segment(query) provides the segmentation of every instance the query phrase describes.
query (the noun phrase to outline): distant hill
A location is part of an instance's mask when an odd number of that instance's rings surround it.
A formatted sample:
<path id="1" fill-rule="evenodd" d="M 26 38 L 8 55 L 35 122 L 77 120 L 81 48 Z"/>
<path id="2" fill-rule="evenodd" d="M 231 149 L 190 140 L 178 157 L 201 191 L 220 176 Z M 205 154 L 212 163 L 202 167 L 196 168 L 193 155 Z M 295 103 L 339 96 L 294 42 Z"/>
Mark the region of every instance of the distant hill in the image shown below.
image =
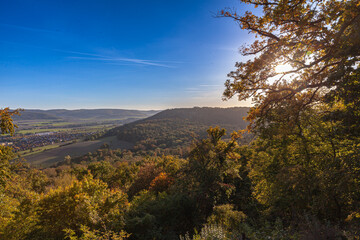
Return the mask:
<path id="1" fill-rule="evenodd" d="M 26 111 L 22 111 L 20 116 L 16 115 L 13 116 L 14 121 L 19 120 L 58 120 L 62 119 L 52 114 L 47 113 L 40 110 L 24 110 Z"/>
<path id="2" fill-rule="evenodd" d="M 167 150 L 166 153 L 177 154 L 181 148 L 188 146 L 196 138 L 204 138 L 207 134 L 206 130 L 210 127 L 218 126 L 227 129 L 228 133 L 246 128 L 247 124 L 243 119 L 247 114 L 249 108 L 245 107 L 223 108 L 202 108 L 196 107 L 194 108 L 183 108 L 166 110 L 156 114 L 148 118 L 136 121 L 110 130 L 109 135 L 117 135 L 119 140 L 131 142 L 135 145 L 134 150 L 139 151 L 164 153 L 162 150 Z"/>
<path id="3" fill-rule="evenodd" d="M 250 109 L 246 107 L 218 108 L 202 107 L 204 108 L 196 107 L 193 108 L 183 108 L 171 109 L 160 112 L 144 121 L 159 119 L 168 119 L 187 120 L 191 122 L 194 122 L 209 125 L 232 125 L 241 129 L 245 128 L 247 125 L 243 118 L 243 117 L 247 116 L 247 113 Z"/>
<path id="4" fill-rule="evenodd" d="M 21 112 L 21 116 L 15 116 L 13 120 L 66 120 L 70 121 L 83 120 L 106 120 L 110 119 L 115 120 L 120 119 L 118 120 L 132 119 L 130 120 L 145 118 L 154 115 L 160 111 L 149 110 L 151 111 L 132 110 L 116 109 L 91 109 L 69 110 L 62 109 L 46 110 L 41 110 L 25 109 L 25 111 Z"/>

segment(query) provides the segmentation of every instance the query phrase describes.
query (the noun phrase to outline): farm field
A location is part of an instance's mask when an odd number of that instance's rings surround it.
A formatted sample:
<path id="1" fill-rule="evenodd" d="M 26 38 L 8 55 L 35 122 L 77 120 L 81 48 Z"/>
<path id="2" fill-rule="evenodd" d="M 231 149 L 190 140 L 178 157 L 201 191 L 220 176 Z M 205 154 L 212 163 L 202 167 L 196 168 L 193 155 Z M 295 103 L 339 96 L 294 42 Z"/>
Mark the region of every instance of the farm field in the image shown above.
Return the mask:
<path id="1" fill-rule="evenodd" d="M 43 167 L 47 167 L 52 165 L 60 161 L 64 160 L 65 156 L 69 155 L 72 157 L 78 157 L 91 152 L 95 151 L 101 147 L 105 143 L 109 145 L 113 149 L 128 149 L 132 148 L 132 144 L 128 142 L 119 140 L 114 136 L 108 137 L 92 141 L 86 141 L 74 143 L 67 145 L 63 146 L 59 146 L 55 148 L 49 149 L 44 149 L 44 151 L 26 156 L 24 156 L 27 162 L 34 166 Z"/>
<path id="2" fill-rule="evenodd" d="M 41 121 L 39 122 L 31 120 L 32 121 L 21 121 L 17 122 L 18 128 L 15 134 L 34 134 L 46 132 L 61 132 L 70 131 L 83 132 L 103 130 L 118 126 L 122 124 L 115 121 L 93 122 L 82 122 L 50 121 L 45 121 L 47 122 Z"/>

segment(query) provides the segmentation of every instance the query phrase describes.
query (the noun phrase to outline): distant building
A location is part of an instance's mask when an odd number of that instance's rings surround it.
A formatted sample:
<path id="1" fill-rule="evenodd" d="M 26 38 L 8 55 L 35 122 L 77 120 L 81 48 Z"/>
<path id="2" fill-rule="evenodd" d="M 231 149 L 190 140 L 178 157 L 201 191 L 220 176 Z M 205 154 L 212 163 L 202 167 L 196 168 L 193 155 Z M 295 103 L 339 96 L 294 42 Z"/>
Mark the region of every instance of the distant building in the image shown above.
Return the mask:
<path id="1" fill-rule="evenodd" d="M 13 142 L 1 142 L 0 145 L 3 146 L 8 146 L 13 145 Z"/>

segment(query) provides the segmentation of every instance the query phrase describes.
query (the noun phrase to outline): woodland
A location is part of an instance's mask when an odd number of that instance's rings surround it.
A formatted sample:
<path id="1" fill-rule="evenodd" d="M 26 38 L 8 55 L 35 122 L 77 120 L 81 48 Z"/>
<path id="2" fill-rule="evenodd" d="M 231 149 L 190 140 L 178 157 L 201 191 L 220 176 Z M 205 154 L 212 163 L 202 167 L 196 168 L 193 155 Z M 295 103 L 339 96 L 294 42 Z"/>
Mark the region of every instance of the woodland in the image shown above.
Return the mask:
<path id="1" fill-rule="evenodd" d="M 237 13 L 228 8 L 219 12 L 218 16 L 232 19 L 244 30 L 256 36 L 256 41 L 241 48 L 241 53 L 252 58 L 245 62 L 238 62 L 225 83 L 224 100 L 235 97 L 241 100 L 251 99 L 254 104 L 245 117 L 249 123 L 245 129 L 231 132 L 219 127 L 211 127 L 206 130 L 207 136 L 193 141 L 185 154 L 150 154 L 141 151 L 113 150 L 104 145 L 101 149 L 78 158 L 67 157 L 55 166 L 43 169 L 34 168 L 22 161 L 14 161 L 11 147 L 0 145 L 0 239 L 68 239 L 72 240 L 139 239 L 182 239 L 191 240 L 260 239 L 360 239 L 360 22 L 360 0 L 240 0 L 262 10 L 262 14 Z M 16 127 L 11 118 L 19 112 L 5 108 L 0 111 L 1 120 L 0 124 L 1 132 L 13 134 Z M 150 133 L 145 139 L 157 138 L 153 145 L 169 143 L 165 131 L 157 134 Z M 117 130 L 120 138 L 131 132 Z M 247 135 L 251 135 L 250 141 L 240 140 Z M 134 134 L 134 140 L 138 140 L 138 135 Z"/>

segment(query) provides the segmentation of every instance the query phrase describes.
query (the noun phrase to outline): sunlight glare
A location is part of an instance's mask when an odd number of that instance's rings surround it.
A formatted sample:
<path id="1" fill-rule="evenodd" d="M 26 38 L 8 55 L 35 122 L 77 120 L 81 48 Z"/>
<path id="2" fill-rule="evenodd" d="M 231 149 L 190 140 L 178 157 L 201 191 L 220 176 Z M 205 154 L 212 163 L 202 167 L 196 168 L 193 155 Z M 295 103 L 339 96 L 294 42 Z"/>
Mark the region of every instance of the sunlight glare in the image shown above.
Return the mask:
<path id="1" fill-rule="evenodd" d="M 284 73 L 288 71 L 291 71 L 293 69 L 291 65 L 289 64 L 280 64 L 275 67 L 275 72 L 279 74 Z"/>

